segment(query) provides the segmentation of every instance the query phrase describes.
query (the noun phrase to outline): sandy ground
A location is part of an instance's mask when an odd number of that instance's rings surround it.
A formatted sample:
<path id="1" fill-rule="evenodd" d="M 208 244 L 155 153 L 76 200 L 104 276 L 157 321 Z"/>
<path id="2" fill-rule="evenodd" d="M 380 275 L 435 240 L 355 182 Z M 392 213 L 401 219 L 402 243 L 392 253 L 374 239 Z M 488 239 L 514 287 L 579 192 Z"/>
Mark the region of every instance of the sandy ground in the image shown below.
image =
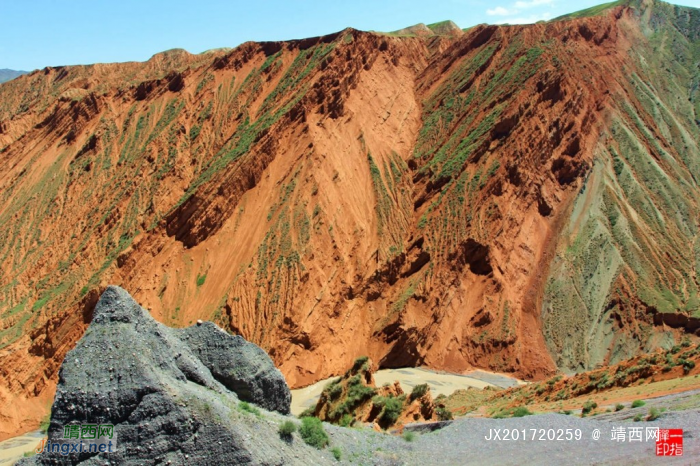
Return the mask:
<path id="1" fill-rule="evenodd" d="M 9 466 L 14 464 L 18 459 L 22 458 L 25 452 L 34 450 L 45 435 L 39 431 L 35 431 L 21 436 L 16 437 L 0 442 L 0 466 Z"/>
<path id="2" fill-rule="evenodd" d="M 482 389 L 487 386 L 496 386 L 505 388 L 525 383 L 505 375 L 479 370 L 464 374 L 457 374 L 438 372 L 420 368 L 403 368 L 399 369 L 385 369 L 378 371 L 373 375 L 377 386 L 398 381 L 404 391 L 409 393 L 415 385 L 426 383 L 430 386 L 432 395 L 436 397 L 441 394 L 448 395 L 459 389 L 471 387 Z M 291 413 L 298 416 L 306 409 L 314 405 L 317 401 L 326 384 L 337 377 L 332 377 L 303 388 L 292 391 Z"/>

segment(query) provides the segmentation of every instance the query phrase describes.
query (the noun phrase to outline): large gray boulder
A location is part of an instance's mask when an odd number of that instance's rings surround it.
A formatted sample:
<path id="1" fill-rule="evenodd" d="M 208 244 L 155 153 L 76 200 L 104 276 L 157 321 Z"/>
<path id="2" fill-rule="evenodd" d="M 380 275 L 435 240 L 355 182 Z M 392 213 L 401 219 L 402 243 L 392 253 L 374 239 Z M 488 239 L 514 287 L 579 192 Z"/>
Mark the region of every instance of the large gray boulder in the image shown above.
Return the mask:
<path id="1" fill-rule="evenodd" d="M 276 430 L 284 416 L 267 410 L 289 413 L 290 391 L 283 377 L 263 350 L 239 337 L 232 337 L 210 322 L 182 330 L 169 328 L 157 322 L 123 289 L 110 285 L 101 297 L 95 309 L 92 323 L 75 348 L 67 354 L 60 371 L 48 435 L 50 440 L 63 439 L 64 426 L 71 424 L 113 424 L 117 442 L 117 451 L 113 453 L 73 453 L 66 455 L 45 452 L 26 460 L 22 464 L 321 464 L 328 462 L 321 453 L 300 441 L 284 442 Z M 257 416 L 239 408 L 239 396 L 265 408 Z"/>
<path id="2" fill-rule="evenodd" d="M 236 393 L 240 399 L 252 402 L 266 409 L 277 411 L 283 414 L 290 414 L 291 393 L 281 372 L 276 368 L 267 354 L 261 348 L 239 336 L 229 335 L 212 322 L 206 322 L 199 325 L 180 330 L 179 337 L 209 370 L 214 378 L 230 390 Z"/>

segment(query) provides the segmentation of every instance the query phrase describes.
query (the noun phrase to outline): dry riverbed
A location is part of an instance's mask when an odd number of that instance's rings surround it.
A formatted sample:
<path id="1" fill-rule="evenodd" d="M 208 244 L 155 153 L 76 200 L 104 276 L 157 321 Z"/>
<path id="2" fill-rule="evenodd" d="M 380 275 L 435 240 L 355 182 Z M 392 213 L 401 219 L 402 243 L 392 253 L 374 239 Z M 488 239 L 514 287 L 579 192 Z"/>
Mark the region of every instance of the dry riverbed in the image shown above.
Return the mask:
<path id="1" fill-rule="evenodd" d="M 409 393 L 415 385 L 426 383 L 430 386 L 433 397 L 443 394 L 447 396 L 457 390 L 471 387 L 481 389 L 490 386 L 506 388 L 525 383 L 506 375 L 477 370 L 466 374 L 457 374 L 433 371 L 421 368 L 403 368 L 399 369 L 383 369 L 374 373 L 376 385 L 380 386 L 387 383 L 392 384 L 397 380 L 405 392 Z M 293 415 L 298 415 L 316 403 L 326 384 L 337 377 L 332 377 L 300 389 L 292 390 L 292 401 L 291 410 Z"/>
<path id="2" fill-rule="evenodd" d="M 25 453 L 33 451 L 45 435 L 39 431 L 36 431 L 16 437 L 0 442 L 0 466 L 11 466 L 18 460 L 23 457 Z"/>

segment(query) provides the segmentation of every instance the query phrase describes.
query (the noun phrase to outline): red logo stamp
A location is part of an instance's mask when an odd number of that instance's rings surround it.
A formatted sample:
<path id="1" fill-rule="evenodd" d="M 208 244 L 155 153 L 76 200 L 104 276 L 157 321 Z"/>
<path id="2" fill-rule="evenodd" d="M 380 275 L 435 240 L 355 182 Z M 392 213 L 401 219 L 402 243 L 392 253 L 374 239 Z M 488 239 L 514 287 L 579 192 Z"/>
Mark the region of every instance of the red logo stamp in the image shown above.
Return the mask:
<path id="1" fill-rule="evenodd" d="M 656 456 L 683 456 L 683 429 L 658 429 L 658 437 L 656 445 Z"/>

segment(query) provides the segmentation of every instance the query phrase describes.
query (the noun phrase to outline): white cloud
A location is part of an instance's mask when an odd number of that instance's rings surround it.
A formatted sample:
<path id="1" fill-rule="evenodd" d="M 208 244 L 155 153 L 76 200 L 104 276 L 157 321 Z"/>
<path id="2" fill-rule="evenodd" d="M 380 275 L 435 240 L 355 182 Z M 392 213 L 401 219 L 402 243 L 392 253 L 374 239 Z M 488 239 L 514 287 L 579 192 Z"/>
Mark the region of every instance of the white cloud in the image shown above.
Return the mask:
<path id="1" fill-rule="evenodd" d="M 551 5 L 554 0 L 530 0 L 528 1 L 516 1 L 514 5 L 515 9 L 527 9 L 538 6 L 547 5 Z"/>
<path id="2" fill-rule="evenodd" d="M 505 16 L 517 13 L 517 11 L 511 11 L 501 6 L 499 6 L 493 9 L 489 9 L 486 11 L 487 15 L 494 16 Z"/>
<path id="3" fill-rule="evenodd" d="M 535 11 L 539 12 L 547 6 L 551 8 L 557 0 L 517 0 L 509 7 L 499 6 L 487 10 L 486 15 L 493 16 L 509 17 L 498 21 L 497 24 L 501 24 L 505 23 L 512 24 L 524 24 L 537 22 L 537 21 L 550 19 L 551 13 L 535 13 Z M 536 9 L 530 12 L 533 14 L 525 14 L 525 10 L 529 10 Z"/>
<path id="4" fill-rule="evenodd" d="M 535 23 L 539 21 L 551 19 L 551 14 L 547 12 L 548 13 L 537 14 L 528 16 L 507 18 L 498 21 L 497 24 L 528 24 Z"/>

